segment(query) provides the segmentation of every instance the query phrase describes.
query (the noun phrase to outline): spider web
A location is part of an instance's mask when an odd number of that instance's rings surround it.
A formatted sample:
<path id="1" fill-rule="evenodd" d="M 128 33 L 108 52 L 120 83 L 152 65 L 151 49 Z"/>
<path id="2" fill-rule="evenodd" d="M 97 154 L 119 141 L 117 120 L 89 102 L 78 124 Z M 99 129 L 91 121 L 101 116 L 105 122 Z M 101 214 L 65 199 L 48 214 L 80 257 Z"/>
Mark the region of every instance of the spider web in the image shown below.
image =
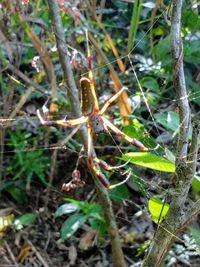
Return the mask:
<path id="1" fill-rule="evenodd" d="M 154 22 L 153 24 L 143 36 L 136 44 L 129 53 L 119 58 L 128 60 L 131 66 L 131 70 L 135 78 L 138 89 L 142 96 L 153 125 L 159 134 L 159 127 L 154 117 L 154 111 L 152 110 L 144 91 L 138 78 L 137 72 L 134 65 L 133 61 L 131 57 L 134 51 L 137 47 L 143 40 L 148 33 L 153 27 L 158 20 L 163 17 L 163 12 Z M 43 150 L 66 150 L 70 151 L 79 155 L 79 151 L 75 151 L 66 145 L 64 144 L 58 145 L 58 143 L 54 143 L 56 144 L 51 144 L 47 146 L 43 145 L 37 145 L 37 148 L 33 146 L 34 147 L 29 147 L 24 149 L 20 149 L 21 144 L 15 146 L 20 148 L 13 150 L 0 151 L 1 155 L 3 153 L 9 154 L 7 153 L 25 152 L 29 152 Z M 151 188 L 155 188 L 158 192 L 162 192 L 166 189 L 152 181 L 145 180 L 140 177 L 141 180 Z M 187 97 L 189 101 L 196 100 L 200 98 L 200 92 L 195 92 L 189 91 Z M 4 123 L 10 121 L 17 121 L 23 118 L 23 117 L 16 117 L 12 119 L 8 118 L 0 118 L 0 123 Z M 116 143 L 111 133 L 109 133 L 115 144 L 115 145 L 123 155 L 123 149 L 118 145 Z M 135 205 L 139 210 L 143 209 L 138 204 L 133 201 L 128 200 L 126 201 L 132 204 L 130 205 Z M 174 100 L 166 97 L 162 97 L 170 103 L 177 103 L 179 99 Z M 177 236 L 175 236 L 177 240 L 186 245 L 189 245 L 185 240 Z M 93 69 L 94 72 L 99 69 L 106 68 L 108 64 L 104 64 Z M 55 191 L 60 194 L 66 196 L 57 190 L 51 185 L 50 186 L 51 190 Z M 28 120 L 31 121 L 38 120 L 37 118 L 28 117 Z M 117 60 L 117 59 L 109 61 L 109 64 L 114 64 Z M 129 89 L 128 91 L 132 94 L 136 94 Z M 165 144 L 160 148 L 164 150 Z M 47 89 L 50 85 L 45 85 Z M 62 79 L 58 84 L 63 82 Z M 85 154 L 82 156 L 87 157 Z M 7 143 L 6 146 L 10 146 Z M 22 86 L 24 84 L 21 82 Z M 72 134 L 71 138 L 74 136 Z M 163 143 L 161 139 L 161 144 Z M 26 88 L 26 85 L 23 86 Z M 3 146 L 1 143 L 1 147 Z M 198 251 L 197 249 L 197 253 L 199 253 Z M 14 145 L 9 144 L 12 146 Z M 119 216 L 116 217 L 120 218 Z M 179 127 L 180 129 L 180 124 Z"/>

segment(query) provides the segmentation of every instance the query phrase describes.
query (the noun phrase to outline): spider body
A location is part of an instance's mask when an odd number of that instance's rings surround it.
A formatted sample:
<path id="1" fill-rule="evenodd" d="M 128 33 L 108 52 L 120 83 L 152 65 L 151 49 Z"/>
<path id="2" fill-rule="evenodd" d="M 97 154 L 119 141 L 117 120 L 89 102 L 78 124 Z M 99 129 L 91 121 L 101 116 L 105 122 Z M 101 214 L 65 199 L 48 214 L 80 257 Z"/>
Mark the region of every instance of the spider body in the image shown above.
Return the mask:
<path id="1" fill-rule="evenodd" d="M 106 128 L 103 121 L 101 117 L 102 117 L 101 113 L 99 110 L 98 101 L 97 103 L 96 95 L 94 96 L 91 89 L 92 84 L 89 78 L 83 77 L 85 78 L 81 78 L 80 82 L 81 90 L 81 107 L 82 113 L 83 115 L 88 117 L 88 124 L 91 128 L 93 131 L 93 133 L 98 134 L 102 132 L 105 132 L 105 128 Z"/>
<path id="2" fill-rule="evenodd" d="M 65 118 L 61 120 L 44 120 L 39 110 L 37 110 L 37 114 L 40 120 L 43 125 L 59 125 L 72 127 L 78 125 L 85 123 L 87 124 L 88 140 L 87 150 L 88 160 L 88 166 L 100 180 L 106 188 L 111 189 L 127 181 L 130 176 L 130 172 L 125 180 L 119 183 L 114 185 L 110 185 L 105 176 L 101 171 L 99 166 L 102 166 L 105 170 L 111 171 L 125 165 L 115 167 L 110 165 L 96 157 L 93 146 L 93 134 L 97 134 L 111 130 L 117 135 L 121 137 L 141 150 L 148 151 L 148 148 L 144 146 L 141 142 L 136 139 L 132 138 L 128 136 L 119 129 L 104 116 L 104 114 L 110 105 L 112 103 L 121 95 L 123 91 L 127 89 L 126 87 L 122 87 L 120 90 L 104 103 L 103 107 L 100 110 L 95 90 L 94 83 L 94 79 L 92 71 L 92 66 L 90 50 L 88 45 L 87 57 L 88 63 L 88 77 L 84 77 L 80 79 L 81 93 L 81 102 L 82 117 L 76 119 L 68 120 Z"/>
<path id="3" fill-rule="evenodd" d="M 103 121 L 102 119 L 102 115 L 98 113 L 93 113 L 95 114 L 90 115 L 88 119 L 88 123 L 92 130 L 94 134 L 99 134 L 106 131 L 107 130 L 106 126 Z"/>

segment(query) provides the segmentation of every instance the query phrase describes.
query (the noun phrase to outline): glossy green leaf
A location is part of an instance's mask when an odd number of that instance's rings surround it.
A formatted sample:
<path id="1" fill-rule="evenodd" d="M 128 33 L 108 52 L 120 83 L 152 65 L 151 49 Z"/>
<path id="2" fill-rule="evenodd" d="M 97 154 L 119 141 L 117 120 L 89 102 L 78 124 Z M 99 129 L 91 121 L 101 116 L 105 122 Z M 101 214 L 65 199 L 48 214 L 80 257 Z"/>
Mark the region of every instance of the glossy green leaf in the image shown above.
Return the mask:
<path id="1" fill-rule="evenodd" d="M 87 218 L 84 214 L 80 213 L 79 214 L 75 214 L 71 216 L 66 220 L 65 221 L 62 226 L 61 231 L 61 239 L 64 240 L 65 240 L 72 236 L 80 227 L 81 226 L 86 222 Z"/>
<path id="2" fill-rule="evenodd" d="M 69 214 L 74 212 L 80 209 L 78 205 L 74 203 L 67 203 L 62 205 L 56 210 L 55 214 L 55 218 L 59 217 L 65 214 Z"/>
<path id="3" fill-rule="evenodd" d="M 170 173 L 175 171 L 175 164 L 171 162 L 160 156 L 153 154 L 145 152 L 131 152 L 123 155 L 122 159 L 126 161 L 130 160 L 130 164 L 131 163 L 148 168 L 154 170 L 165 172 L 170 172 Z"/>
<path id="4" fill-rule="evenodd" d="M 164 204 L 160 199 L 156 198 L 151 198 L 148 203 L 148 206 L 152 219 L 155 223 L 162 222 L 163 219 L 166 215 L 169 209 L 170 205 L 166 203 Z"/>

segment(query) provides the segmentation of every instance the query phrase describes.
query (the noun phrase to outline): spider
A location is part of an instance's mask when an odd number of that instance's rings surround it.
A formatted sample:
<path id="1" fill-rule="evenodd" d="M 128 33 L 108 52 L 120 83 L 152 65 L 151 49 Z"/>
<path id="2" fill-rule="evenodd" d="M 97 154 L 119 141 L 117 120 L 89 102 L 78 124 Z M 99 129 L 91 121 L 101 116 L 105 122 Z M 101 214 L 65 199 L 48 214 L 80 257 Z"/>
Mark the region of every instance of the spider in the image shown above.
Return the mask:
<path id="1" fill-rule="evenodd" d="M 66 118 L 59 120 L 44 120 L 39 110 L 37 110 L 37 114 L 40 120 L 42 125 L 57 125 L 73 127 L 85 123 L 87 124 L 88 140 L 87 152 L 88 164 L 89 167 L 107 189 L 111 189 L 122 184 L 122 183 L 126 182 L 130 175 L 130 173 L 124 181 L 113 185 L 110 185 L 107 179 L 104 174 L 99 170 L 101 165 L 105 170 L 110 171 L 114 169 L 122 167 L 124 165 L 118 166 L 111 166 L 104 161 L 96 157 L 93 147 L 92 143 L 93 139 L 93 134 L 98 134 L 102 132 L 108 132 L 108 129 L 112 131 L 117 135 L 124 139 L 128 142 L 132 144 L 141 150 L 145 151 L 149 151 L 149 149 L 136 139 L 132 138 L 128 136 L 107 119 L 104 114 L 108 108 L 127 88 L 123 87 L 109 99 L 108 99 L 100 110 L 95 90 L 93 73 L 92 70 L 92 59 L 87 36 L 86 35 L 87 45 L 87 55 L 88 73 L 88 77 L 84 77 L 80 79 L 81 95 L 81 103 L 82 117 L 70 120 L 67 120 Z"/>

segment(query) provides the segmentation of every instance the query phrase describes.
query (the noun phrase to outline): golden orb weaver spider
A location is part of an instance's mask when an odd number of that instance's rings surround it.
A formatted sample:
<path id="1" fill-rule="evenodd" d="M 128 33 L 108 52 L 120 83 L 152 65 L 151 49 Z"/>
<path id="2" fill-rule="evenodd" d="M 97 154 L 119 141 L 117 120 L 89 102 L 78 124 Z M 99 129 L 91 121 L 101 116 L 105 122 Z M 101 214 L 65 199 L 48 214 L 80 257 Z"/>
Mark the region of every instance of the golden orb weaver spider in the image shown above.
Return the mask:
<path id="1" fill-rule="evenodd" d="M 88 149 L 87 153 L 88 159 L 88 165 L 95 175 L 99 178 L 101 182 L 107 189 L 111 189 L 122 184 L 126 182 L 130 175 L 123 181 L 113 185 L 110 185 L 104 174 L 100 170 L 99 166 L 102 166 L 105 170 L 110 171 L 117 168 L 119 168 L 122 166 L 111 166 L 104 161 L 97 158 L 93 150 L 92 142 L 93 134 L 96 134 L 110 130 L 119 136 L 135 146 L 141 150 L 145 151 L 149 151 L 149 149 L 136 139 L 128 136 L 107 119 L 104 114 L 112 102 L 113 102 L 121 95 L 123 91 L 128 89 L 125 87 L 123 87 L 109 99 L 105 103 L 101 109 L 99 109 L 99 105 L 95 91 L 94 80 L 92 69 L 92 59 L 88 39 L 87 33 L 86 31 L 87 49 L 88 77 L 84 77 L 80 79 L 81 93 L 81 103 L 82 117 L 75 119 L 70 120 L 66 120 L 66 118 L 59 120 L 44 120 L 39 110 L 37 110 L 37 114 L 40 120 L 42 125 L 57 125 L 73 127 L 87 122 L 88 142 Z"/>

